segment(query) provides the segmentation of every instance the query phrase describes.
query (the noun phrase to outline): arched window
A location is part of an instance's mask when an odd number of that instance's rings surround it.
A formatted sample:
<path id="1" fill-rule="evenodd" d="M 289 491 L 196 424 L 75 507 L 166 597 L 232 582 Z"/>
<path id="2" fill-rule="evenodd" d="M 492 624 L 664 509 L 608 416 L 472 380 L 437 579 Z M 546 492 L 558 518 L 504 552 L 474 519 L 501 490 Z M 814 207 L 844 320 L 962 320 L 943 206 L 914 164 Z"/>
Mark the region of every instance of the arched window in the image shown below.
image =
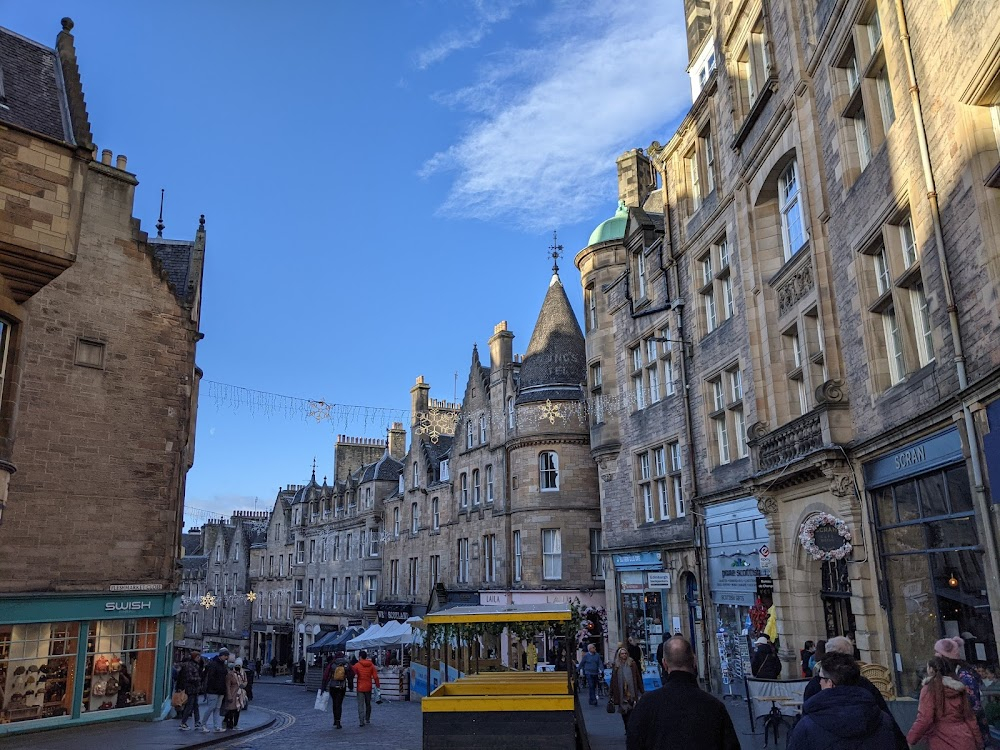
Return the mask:
<path id="1" fill-rule="evenodd" d="M 544 451 L 539 454 L 539 486 L 542 491 L 553 491 L 559 489 L 558 463 L 558 454 L 553 451 Z"/>

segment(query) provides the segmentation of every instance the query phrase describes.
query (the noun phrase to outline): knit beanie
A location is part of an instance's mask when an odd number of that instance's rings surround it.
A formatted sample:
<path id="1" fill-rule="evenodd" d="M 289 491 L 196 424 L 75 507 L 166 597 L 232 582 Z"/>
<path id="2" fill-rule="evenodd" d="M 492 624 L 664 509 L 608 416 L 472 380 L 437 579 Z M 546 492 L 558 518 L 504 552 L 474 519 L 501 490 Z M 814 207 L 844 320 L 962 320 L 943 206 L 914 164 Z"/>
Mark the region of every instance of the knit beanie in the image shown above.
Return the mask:
<path id="1" fill-rule="evenodd" d="M 965 658 L 964 645 L 964 641 L 961 637 L 957 637 L 946 638 L 938 640 L 934 646 L 934 651 L 936 655 L 955 660 L 962 660 Z"/>

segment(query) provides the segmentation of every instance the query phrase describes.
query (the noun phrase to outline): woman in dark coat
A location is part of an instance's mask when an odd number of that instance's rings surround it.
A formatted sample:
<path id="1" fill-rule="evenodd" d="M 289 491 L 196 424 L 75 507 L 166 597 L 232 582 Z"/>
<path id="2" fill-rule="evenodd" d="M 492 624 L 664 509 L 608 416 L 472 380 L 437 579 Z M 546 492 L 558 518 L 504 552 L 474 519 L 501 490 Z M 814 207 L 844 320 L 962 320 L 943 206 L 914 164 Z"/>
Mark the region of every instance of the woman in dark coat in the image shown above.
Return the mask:
<path id="1" fill-rule="evenodd" d="M 642 675 L 634 659 L 630 657 L 626 646 L 620 646 L 617 651 L 612 666 L 612 672 L 610 686 L 610 699 L 622 717 L 627 728 L 629 715 L 644 691 Z"/>

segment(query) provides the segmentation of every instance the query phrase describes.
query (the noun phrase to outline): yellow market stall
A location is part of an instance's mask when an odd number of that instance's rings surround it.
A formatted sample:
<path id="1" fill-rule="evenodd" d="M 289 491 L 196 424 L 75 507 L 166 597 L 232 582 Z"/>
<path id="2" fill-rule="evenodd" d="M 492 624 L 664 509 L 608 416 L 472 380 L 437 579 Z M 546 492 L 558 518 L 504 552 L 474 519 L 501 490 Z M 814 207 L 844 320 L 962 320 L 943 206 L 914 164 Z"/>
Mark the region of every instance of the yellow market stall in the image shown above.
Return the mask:
<path id="1" fill-rule="evenodd" d="M 423 750 L 457 750 L 464 747 L 482 750 L 516 747 L 520 750 L 574 750 L 578 748 L 575 692 L 571 673 L 502 671 L 467 675 L 438 686 L 422 703 Z M 487 625 L 493 628 L 514 627 L 560 628 L 568 630 L 572 625 L 572 611 L 567 604 L 456 607 L 425 615 L 423 619 L 429 638 L 437 631 L 445 643 L 475 630 L 476 626 Z"/>

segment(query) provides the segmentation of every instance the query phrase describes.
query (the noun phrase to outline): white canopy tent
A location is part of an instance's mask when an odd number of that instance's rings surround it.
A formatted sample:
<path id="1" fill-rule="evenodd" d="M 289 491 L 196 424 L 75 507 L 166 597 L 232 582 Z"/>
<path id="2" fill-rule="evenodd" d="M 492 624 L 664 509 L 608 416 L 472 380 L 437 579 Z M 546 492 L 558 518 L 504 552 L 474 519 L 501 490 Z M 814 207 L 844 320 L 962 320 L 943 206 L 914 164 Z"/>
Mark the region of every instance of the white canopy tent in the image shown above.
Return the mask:
<path id="1" fill-rule="evenodd" d="M 373 637 L 371 641 L 371 645 L 377 647 L 382 647 L 397 648 L 403 645 L 411 643 L 412 637 L 412 630 L 409 625 L 393 620 L 385 624 L 382 630 L 378 635 Z"/>
<path id="2" fill-rule="evenodd" d="M 382 632 L 383 625 L 373 624 L 368 629 L 358 636 L 348 641 L 347 646 L 348 650 L 355 650 L 367 648 L 373 645 L 370 641 L 376 636 Z"/>

